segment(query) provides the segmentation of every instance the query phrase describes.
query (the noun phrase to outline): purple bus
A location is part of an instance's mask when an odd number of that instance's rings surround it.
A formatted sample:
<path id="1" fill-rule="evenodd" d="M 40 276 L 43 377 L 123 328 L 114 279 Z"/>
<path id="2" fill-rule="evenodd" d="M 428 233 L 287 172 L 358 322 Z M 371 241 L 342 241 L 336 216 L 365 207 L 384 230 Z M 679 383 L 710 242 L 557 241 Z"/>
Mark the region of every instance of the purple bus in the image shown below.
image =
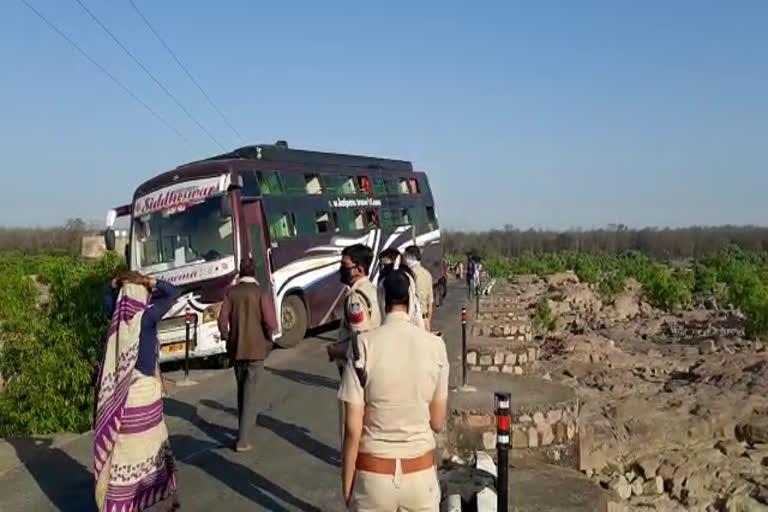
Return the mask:
<path id="1" fill-rule="evenodd" d="M 319 327 L 339 317 L 344 290 L 337 273 L 343 247 L 359 242 L 370 246 L 376 255 L 389 246 L 401 250 L 414 243 L 422 247 L 422 263 L 433 274 L 436 302 L 441 302 L 446 292 L 446 274 L 436 209 L 426 174 L 414 171 L 411 162 L 387 159 L 290 149 L 283 140 L 273 145 L 256 145 L 181 166 L 139 185 L 130 204 L 110 211 L 107 217 L 107 249 L 114 250 L 114 224 L 117 217 L 130 216 L 130 238 L 125 254 L 130 268 L 173 283 L 182 289 L 182 295 L 160 324 L 161 362 L 183 358 L 186 335 L 185 316 L 190 314 L 192 322 L 190 357 L 209 357 L 226 353 L 216 323 L 225 291 L 235 282 L 241 257 L 251 257 L 257 264 L 257 280 L 272 300 L 279 328 L 274 341 L 285 348 L 299 343 L 308 328 Z M 378 263 L 375 259 L 370 278 L 377 279 Z"/>

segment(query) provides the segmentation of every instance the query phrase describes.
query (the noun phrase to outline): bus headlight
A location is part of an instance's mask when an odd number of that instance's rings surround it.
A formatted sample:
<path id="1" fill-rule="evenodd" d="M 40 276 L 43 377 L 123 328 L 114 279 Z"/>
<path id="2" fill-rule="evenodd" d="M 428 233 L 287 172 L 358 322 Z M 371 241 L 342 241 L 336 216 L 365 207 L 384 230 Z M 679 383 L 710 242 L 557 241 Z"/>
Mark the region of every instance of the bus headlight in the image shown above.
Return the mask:
<path id="1" fill-rule="evenodd" d="M 202 318 L 203 323 L 214 322 L 218 320 L 218 317 L 221 310 L 221 304 L 217 304 L 206 308 L 203 312 L 203 320 Z"/>

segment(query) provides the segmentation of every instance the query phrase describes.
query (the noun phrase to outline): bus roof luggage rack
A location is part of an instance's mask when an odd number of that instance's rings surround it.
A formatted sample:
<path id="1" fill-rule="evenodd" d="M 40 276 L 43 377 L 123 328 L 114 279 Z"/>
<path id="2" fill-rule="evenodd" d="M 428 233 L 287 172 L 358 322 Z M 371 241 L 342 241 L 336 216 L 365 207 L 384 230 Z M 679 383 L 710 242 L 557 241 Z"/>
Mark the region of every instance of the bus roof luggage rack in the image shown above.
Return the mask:
<path id="1" fill-rule="evenodd" d="M 371 157 L 293 149 L 289 148 L 287 142 L 282 140 L 273 145 L 265 144 L 247 146 L 236 149 L 231 152 L 219 155 L 203 160 L 204 161 L 239 159 L 250 159 L 277 162 L 304 164 L 329 165 L 371 168 L 404 172 L 414 172 L 411 162 L 399 160 Z"/>

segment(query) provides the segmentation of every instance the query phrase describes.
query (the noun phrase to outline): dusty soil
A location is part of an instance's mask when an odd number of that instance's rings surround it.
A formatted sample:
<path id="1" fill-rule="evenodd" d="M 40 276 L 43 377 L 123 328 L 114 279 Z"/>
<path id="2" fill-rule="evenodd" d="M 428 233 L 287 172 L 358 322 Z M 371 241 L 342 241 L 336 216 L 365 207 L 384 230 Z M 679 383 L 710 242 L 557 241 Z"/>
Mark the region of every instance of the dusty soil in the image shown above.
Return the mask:
<path id="1" fill-rule="evenodd" d="M 657 310 L 644 301 L 640 285 L 630 281 L 625 292 L 611 301 L 605 301 L 592 286 L 580 282 L 573 273 L 562 273 L 544 279 L 524 275 L 509 286 L 496 288 L 492 301 L 504 302 L 504 307 L 533 315 L 539 302 L 547 300 L 558 321 L 555 331 L 535 333 L 542 350 L 537 370 L 543 376 L 572 385 L 582 400 L 581 433 L 581 468 L 587 475 L 626 499 L 629 510 L 768 511 L 768 353 L 761 342 L 744 339 L 741 313 L 710 300 L 673 314 Z"/>

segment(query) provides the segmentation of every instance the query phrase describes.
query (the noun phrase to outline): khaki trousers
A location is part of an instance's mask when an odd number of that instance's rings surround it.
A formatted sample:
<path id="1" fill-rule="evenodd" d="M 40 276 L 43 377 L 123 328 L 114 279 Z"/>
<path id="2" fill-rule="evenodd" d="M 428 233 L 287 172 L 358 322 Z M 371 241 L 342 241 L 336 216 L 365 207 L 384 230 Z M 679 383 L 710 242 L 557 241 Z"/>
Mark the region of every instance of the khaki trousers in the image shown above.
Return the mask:
<path id="1" fill-rule="evenodd" d="M 440 490 L 435 467 L 426 470 L 407 474 L 401 473 L 399 460 L 395 475 L 385 475 L 361 471 L 356 472 L 352 496 L 348 510 L 352 512 L 439 512 Z"/>

